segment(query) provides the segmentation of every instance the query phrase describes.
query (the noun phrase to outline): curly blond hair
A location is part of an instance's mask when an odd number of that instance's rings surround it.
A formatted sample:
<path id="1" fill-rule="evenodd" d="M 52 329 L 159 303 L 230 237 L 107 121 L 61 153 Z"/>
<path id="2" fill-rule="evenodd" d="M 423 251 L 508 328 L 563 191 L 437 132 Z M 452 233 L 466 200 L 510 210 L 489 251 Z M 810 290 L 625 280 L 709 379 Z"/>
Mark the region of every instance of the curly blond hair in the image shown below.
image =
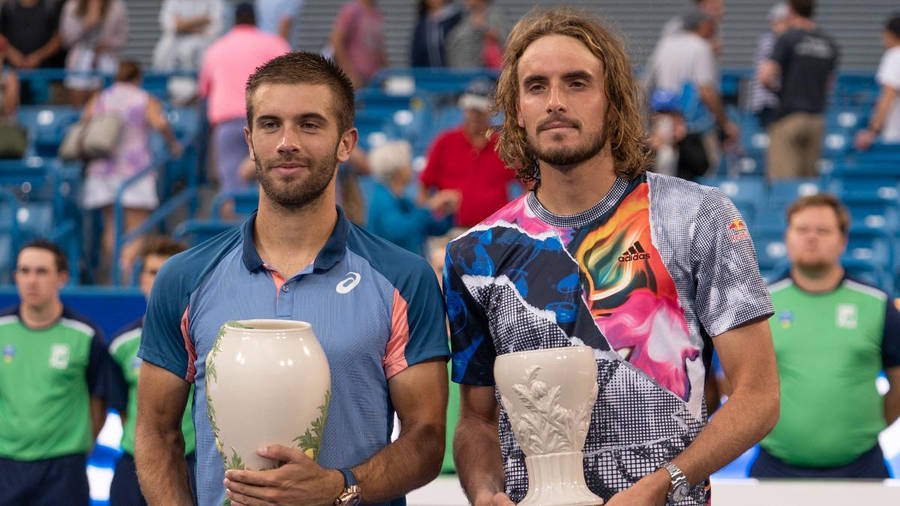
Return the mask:
<path id="1" fill-rule="evenodd" d="M 506 164 L 517 171 L 518 178 L 525 182 L 536 181 L 538 176 L 534 154 L 527 144 L 525 129 L 517 124 L 519 86 L 518 79 L 518 62 L 527 48 L 539 38 L 549 35 L 565 35 L 581 41 L 602 63 L 605 90 L 609 105 L 608 121 L 606 125 L 608 142 L 610 142 L 616 176 L 632 179 L 643 173 L 651 162 L 643 120 L 641 114 L 645 101 L 644 94 L 635 79 L 623 43 L 613 30 L 600 20 L 585 13 L 565 8 L 544 11 L 534 10 L 519 21 L 510 33 L 505 50 L 503 71 L 499 79 L 496 97 L 496 109 L 505 115 L 499 132 L 498 153 Z"/>

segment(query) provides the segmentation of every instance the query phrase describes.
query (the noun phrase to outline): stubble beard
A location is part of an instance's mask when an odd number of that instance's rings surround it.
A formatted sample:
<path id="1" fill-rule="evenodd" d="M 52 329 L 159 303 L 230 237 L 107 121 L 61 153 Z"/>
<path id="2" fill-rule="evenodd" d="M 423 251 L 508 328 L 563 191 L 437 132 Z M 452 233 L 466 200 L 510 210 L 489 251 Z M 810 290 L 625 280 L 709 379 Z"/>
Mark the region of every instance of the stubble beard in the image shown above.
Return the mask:
<path id="1" fill-rule="evenodd" d="M 286 210 L 295 211 L 306 207 L 321 197 L 333 178 L 337 167 L 337 145 L 331 155 L 320 161 L 295 157 L 283 157 L 267 164 L 270 168 L 264 168 L 262 163 L 257 157 L 255 162 L 257 177 L 263 191 L 270 201 Z M 311 169 L 307 178 L 298 180 L 278 181 L 279 177 L 272 174 L 272 168 L 283 162 L 296 162 L 298 161 L 307 162 Z"/>
<path id="2" fill-rule="evenodd" d="M 536 136 L 527 136 L 528 147 L 535 155 L 538 160 L 564 173 L 570 171 L 580 164 L 594 157 L 604 149 L 607 143 L 607 128 L 604 124 L 602 129 L 592 138 L 579 145 L 566 148 L 556 148 L 540 149 Z M 554 134 L 555 138 L 560 134 Z"/>

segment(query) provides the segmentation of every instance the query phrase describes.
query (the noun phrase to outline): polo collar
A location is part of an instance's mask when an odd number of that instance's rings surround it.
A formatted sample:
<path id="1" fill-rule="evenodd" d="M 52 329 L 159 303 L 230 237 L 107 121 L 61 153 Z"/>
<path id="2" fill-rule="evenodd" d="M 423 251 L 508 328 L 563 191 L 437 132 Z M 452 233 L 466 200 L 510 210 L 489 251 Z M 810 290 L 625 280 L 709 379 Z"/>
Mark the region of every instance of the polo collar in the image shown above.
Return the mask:
<path id="1" fill-rule="evenodd" d="M 345 254 L 347 241 L 350 225 L 339 205 L 337 211 L 338 216 L 336 224 L 327 242 L 317 255 L 313 265 L 313 272 L 323 272 L 329 270 L 342 260 Z M 256 216 L 256 210 L 244 222 L 241 227 L 242 253 L 242 260 L 246 268 L 252 272 L 266 268 L 255 246 L 253 233 Z"/>

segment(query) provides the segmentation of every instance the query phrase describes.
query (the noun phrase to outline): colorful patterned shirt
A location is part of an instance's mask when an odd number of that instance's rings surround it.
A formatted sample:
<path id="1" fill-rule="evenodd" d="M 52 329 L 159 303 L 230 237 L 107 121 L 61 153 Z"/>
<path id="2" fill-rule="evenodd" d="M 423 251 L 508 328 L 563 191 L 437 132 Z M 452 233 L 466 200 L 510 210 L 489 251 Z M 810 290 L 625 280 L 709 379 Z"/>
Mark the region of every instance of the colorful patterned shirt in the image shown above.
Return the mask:
<path id="1" fill-rule="evenodd" d="M 720 191 L 683 180 L 650 173 L 630 181 L 619 179 L 599 204 L 575 216 L 557 216 L 544 209 L 533 192 L 514 201 L 450 244 L 446 260 L 444 287 L 450 321 L 454 381 L 471 385 L 494 385 L 493 366 L 497 354 L 585 344 L 594 348 L 598 367 L 599 392 L 584 450 L 585 479 L 590 489 L 606 500 L 680 454 L 697 436 L 707 421 L 703 391 L 711 338 L 751 321 L 770 316 L 773 310 L 747 229 L 734 205 Z M 506 411 L 501 407 L 499 435 L 508 495 L 516 502 L 525 496 L 528 485 L 523 453 L 513 436 Z M 706 481 L 697 485 L 683 505 L 707 504 L 710 492 Z"/>

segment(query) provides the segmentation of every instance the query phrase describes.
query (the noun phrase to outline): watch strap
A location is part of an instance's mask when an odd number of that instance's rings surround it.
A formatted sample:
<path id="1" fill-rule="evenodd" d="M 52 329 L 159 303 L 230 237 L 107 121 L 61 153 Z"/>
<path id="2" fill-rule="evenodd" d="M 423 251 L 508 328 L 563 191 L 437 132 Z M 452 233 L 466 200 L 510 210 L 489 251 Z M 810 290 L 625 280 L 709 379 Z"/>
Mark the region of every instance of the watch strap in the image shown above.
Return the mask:
<path id="1" fill-rule="evenodd" d="M 355 476 L 349 468 L 339 468 L 338 471 L 343 475 L 344 479 L 344 488 L 349 489 L 350 487 L 358 485 L 358 482 Z"/>

